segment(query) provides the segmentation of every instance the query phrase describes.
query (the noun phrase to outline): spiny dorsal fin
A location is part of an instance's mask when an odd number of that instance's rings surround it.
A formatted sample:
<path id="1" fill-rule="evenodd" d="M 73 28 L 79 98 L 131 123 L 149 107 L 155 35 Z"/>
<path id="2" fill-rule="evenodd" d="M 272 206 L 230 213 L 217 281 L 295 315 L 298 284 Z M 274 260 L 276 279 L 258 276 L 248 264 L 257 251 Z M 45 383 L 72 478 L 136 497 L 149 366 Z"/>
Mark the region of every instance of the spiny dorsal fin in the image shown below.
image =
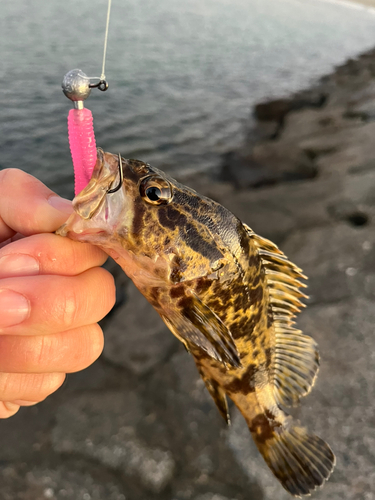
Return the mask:
<path id="1" fill-rule="evenodd" d="M 304 305 L 300 299 L 308 297 L 300 289 L 305 286 L 299 279 L 308 279 L 303 274 L 301 269 L 291 263 L 282 251 L 273 243 L 255 234 L 251 229 L 246 226 L 250 237 L 257 247 L 265 273 L 266 282 L 269 294 L 269 305 L 273 320 L 273 326 L 275 334 L 275 348 L 271 365 L 273 369 L 272 377 L 274 385 L 276 400 L 278 404 L 290 406 L 297 404 L 300 397 L 304 396 L 309 393 L 315 381 L 319 367 L 319 356 L 316 343 L 311 337 L 303 335 L 301 331 L 294 328 L 294 318 Z"/>

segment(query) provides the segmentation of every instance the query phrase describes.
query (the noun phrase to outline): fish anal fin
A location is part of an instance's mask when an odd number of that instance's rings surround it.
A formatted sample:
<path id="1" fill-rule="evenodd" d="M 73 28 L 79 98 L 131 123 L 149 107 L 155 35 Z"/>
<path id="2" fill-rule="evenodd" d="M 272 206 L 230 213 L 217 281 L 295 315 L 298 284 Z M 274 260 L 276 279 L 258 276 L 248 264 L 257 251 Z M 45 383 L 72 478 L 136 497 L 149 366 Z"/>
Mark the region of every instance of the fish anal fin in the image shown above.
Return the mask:
<path id="1" fill-rule="evenodd" d="M 335 464 L 335 456 L 327 443 L 316 435 L 310 433 L 290 416 L 283 419 L 283 424 L 265 414 L 258 414 L 249 425 L 253 438 L 260 452 L 273 473 L 288 492 L 296 497 L 307 495 L 323 485 L 332 472 Z"/>
<path id="2" fill-rule="evenodd" d="M 275 398 L 278 404 L 293 406 L 297 404 L 300 398 L 309 393 L 314 384 L 319 367 L 319 354 L 317 349 L 317 345 L 311 337 L 300 334 L 297 330 L 290 329 L 286 330 L 278 328 L 275 335 L 276 343 L 274 358 L 273 374 L 275 394 Z"/>

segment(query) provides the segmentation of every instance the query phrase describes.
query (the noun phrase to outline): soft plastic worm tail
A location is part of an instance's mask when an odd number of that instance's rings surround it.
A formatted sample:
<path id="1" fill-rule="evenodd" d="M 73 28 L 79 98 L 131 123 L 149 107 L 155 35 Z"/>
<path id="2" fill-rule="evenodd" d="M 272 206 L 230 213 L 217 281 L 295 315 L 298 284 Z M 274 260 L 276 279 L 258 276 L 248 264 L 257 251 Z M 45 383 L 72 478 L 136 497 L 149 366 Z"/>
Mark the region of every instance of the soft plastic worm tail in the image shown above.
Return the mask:
<path id="1" fill-rule="evenodd" d="M 75 178 L 75 196 L 89 183 L 97 158 L 96 144 L 93 126 L 93 119 L 91 111 L 86 108 L 81 109 L 71 109 L 68 116 L 68 129 L 70 148 L 73 162 Z"/>

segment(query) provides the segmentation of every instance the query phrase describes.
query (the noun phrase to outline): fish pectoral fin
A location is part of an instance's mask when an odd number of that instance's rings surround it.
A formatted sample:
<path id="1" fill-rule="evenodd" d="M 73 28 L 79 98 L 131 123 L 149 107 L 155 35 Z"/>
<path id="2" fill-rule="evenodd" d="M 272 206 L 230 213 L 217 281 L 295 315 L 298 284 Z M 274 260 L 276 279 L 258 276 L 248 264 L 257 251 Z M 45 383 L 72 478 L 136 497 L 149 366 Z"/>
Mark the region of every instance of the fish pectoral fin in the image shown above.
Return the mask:
<path id="1" fill-rule="evenodd" d="M 188 350 L 194 354 L 194 347 L 203 352 L 210 357 L 226 365 L 237 368 L 241 366 L 239 355 L 235 343 L 229 330 L 215 313 L 198 298 L 195 294 L 190 294 L 187 307 L 173 314 L 161 314 L 162 318 L 172 332 L 178 339 L 184 343 Z"/>
<path id="2" fill-rule="evenodd" d="M 221 320 L 209 307 L 204 304 L 196 294 L 191 294 L 192 299 L 191 307 L 184 311 L 184 316 L 204 337 L 211 345 L 217 354 L 220 361 L 233 367 L 237 368 L 241 366 L 239 355 L 231 333 Z"/>
<path id="3" fill-rule="evenodd" d="M 216 381 L 209 377 L 207 377 L 205 373 L 197 362 L 198 369 L 202 378 L 204 381 L 207 389 L 214 401 L 221 415 L 224 419 L 228 426 L 230 424 L 230 417 L 228 405 L 225 391 L 222 388 Z"/>

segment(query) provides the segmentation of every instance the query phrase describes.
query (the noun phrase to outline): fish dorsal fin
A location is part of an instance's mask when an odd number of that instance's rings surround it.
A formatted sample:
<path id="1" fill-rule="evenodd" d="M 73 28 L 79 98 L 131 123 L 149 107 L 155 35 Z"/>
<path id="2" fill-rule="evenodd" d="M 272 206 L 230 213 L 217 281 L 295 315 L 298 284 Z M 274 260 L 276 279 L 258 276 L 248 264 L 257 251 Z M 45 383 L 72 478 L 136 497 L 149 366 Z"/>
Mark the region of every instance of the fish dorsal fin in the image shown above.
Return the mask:
<path id="1" fill-rule="evenodd" d="M 273 319 L 273 325 L 275 344 L 271 365 L 276 401 L 280 404 L 292 406 L 298 403 L 299 399 L 309 393 L 315 381 L 319 367 L 319 356 L 316 342 L 310 337 L 293 327 L 295 316 L 305 305 L 301 302 L 300 298 L 309 298 L 299 289 L 307 287 L 299 279 L 308 279 L 303 274 L 301 269 L 294 265 L 277 246 L 270 241 L 255 234 L 250 228 L 246 227 L 252 240 L 258 249 L 265 275 L 269 297 L 269 312 Z"/>
<path id="2" fill-rule="evenodd" d="M 238 352 L 232 336 L 229 330 L 215 313 L 206 305 L 201 300 L 193 291 L 186 297 L 188 305 L 174 314 L 162 315 L 163 319 L 172 332 L 184 343 L 188 350 L 194 354 L 193 345 L 204 351 L 207 355 L 228 366 L 237 368 L 241 366 Z"/>

